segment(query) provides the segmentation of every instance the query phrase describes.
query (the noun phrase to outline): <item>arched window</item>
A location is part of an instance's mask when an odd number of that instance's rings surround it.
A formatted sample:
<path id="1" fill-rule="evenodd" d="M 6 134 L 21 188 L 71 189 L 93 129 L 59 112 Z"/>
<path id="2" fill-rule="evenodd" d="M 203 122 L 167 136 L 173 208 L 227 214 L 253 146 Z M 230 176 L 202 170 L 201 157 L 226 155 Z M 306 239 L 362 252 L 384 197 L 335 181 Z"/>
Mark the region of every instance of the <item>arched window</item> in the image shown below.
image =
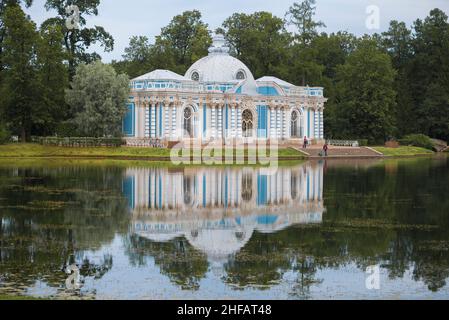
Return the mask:
<path id="1" fill-rule="evenodd" d="M 243 137 L 252 137 L 253 133 L 253 127 L 254 129 L 253 122 L 253 116 L 251 111 L 247 109 L 243 111 L 242 118 L 242 133 Z"/>
<path id="2" fill-rule="evenodd" d="M 199 73 L 196 71 L 194 71 L 191 75 L 191 79 L 194 81 L 199 81 Z"/>
<path id="3" fill-rule="evenodd" d="M 300 113 L 296 110 L 293 110 L 291 114 L 291 127 L 290 125 L 291 130 L 290 134 L 292 138 L 301 138 L 303 135 L 303 131 L 302 118 Z"/>
<path id="4" fill-rule="evenodd" d="M 293 111 L 291 115 L 291 137 L 299 137 L 298 126 L 299 116 L 298 118 L 298 113 L 297 111 Z"/>
<path id="5" fill-rule="evenodd" d="M 183 116 L 184 120 L 183 123 L 183 127 L 185 134 L 186 134 L 190 137 L 193 138 L 193 112 L 191 107 L 187 107 L 184 109 Z"/>
<path id="6" fill-rule="evenodd" d="M 244 80 L 246 77 L 245 72 L 241 70 L 237 72 L 236 77 L 237 80 Z"/>

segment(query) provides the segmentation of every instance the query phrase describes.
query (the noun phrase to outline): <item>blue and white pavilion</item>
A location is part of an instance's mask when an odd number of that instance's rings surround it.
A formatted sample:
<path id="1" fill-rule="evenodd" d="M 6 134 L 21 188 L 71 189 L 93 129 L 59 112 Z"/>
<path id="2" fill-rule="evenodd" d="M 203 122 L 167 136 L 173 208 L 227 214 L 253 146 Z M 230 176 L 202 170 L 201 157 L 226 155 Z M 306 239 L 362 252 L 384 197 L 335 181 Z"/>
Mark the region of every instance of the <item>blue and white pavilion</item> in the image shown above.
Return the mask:
<path id="1" fill-rule="evenodd" d="M 187 139 L 194 139 L 206 143 L 213 140 L 254 138 L 287 141 L 306 137 L 318 140 L 323 139 L 323 115 L 324 105 L 327 100 L 323 95 L 323 87 L 299 87 L 272 76 L 265 76 L 256 80 L 246 65 L 230 55 L 223 36 L 216 35 L 208 55 L 194 63 L 183 76 L 167 70 L 155 70 L 131 80 L 130 87 L 129 110 L 123 121 L 123 132 L 128 141 L 151 138 L 155 138 L 167 141 L 181 141 Z"/>

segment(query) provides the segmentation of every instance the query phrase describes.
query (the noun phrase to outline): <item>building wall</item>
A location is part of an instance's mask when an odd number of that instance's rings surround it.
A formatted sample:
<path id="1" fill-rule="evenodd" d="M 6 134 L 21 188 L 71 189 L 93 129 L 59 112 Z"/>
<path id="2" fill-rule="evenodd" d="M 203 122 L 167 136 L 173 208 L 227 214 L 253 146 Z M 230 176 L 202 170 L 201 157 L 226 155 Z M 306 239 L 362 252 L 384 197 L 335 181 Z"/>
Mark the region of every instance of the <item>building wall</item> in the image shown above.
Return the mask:
<path id="1" fill-rule="evenodd" d="M 325 99 L 321 97 L 298 99 L 273 97 L 265 96 L 257 98 L 246 97 L 238 95 L 220 95 L 216 98 L 205 95 L 195 95 L 190 93 L 180 97 L 178 93 L 153 96 L 147 94 L 134 94 L 130 99 L 129 110 L 124 120 L 124 133 L 125 137 L 144 138 L 157 138 L 176 141 L 186 138 L 183 128 L 184 121 L 183 114 L 186 107 L 192 108 L 193 114 L 193 130 L 194 138 L 204 141 L 211 139 L 234 138 L 243 139 L 242 128 L 242 112 L 248 108 L 253 114 L 253 126 L 254 130 L 252 137 L 262 139 L 273 139 L 286 140 L 291 139 L 291 115 L 293 110 L 297 110 L 300 114 L 300 126 L 305 136 L 319 140 L 324 138 L 324 127 L 323 108 Z"/>

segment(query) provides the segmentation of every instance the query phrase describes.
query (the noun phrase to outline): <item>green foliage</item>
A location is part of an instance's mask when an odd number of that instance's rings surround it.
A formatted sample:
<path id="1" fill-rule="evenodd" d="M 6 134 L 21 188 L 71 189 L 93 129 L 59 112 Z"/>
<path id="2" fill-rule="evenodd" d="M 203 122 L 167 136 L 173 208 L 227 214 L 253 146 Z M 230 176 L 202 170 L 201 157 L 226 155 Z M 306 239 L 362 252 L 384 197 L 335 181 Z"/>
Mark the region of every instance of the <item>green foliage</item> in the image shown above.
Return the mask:
<path id="1" fill-rule="evenodd" d="M 71 109 L 73 116 L 73 122 L 83 136 L 97 137 L 120 136 L 122 127 L 122 120 L 127 110 L 126 103 L 129 93 L 129 78 L 123 74 L 117 75 L 113 67 L 104 64 L 98 61 L 87 65 L 83 64 L 79 65 L 71 85 L 72 88 L 66 91 L 66 100 Z"/>
<path id="2" fill-rule="evenodd" d="M 372 142 L 383 142 L 386 138 L 394 133 L 394 114 L 396 103 L 396 93 L 393 88 L 395 73 L 389 56 L 378 49 L 376 43 L 370 39 L 362 39 L 358 44 L 356 50 L 350 54 L 345 64 L 337 67 L 337 100 L 339 105 L 336 111 L 337 117 L 337 127 L 342 136 L 351 139 L 365 138 Z"/>
<path id="3" fill-rule="evenodd" d="M 10 123 L 13 133 L 19 133 L 22 141 L 26 141 L 30 136 L 31 130 L 33 125 L 41 120 L 43 115 L 37 97 L 39 97 L 39 83 L 36 70 L 33 61 L 38 35 L 35 24 L 28 19 L 22 10 L 19 5 L 8 6 L 2 18 L 4 25 L 5 36 L 3 42 L 2 62 L 5 68 L 2 72 L 2 81 L 0 90 L 2 98 L 1 101 L 1 108 L 6 121 Z"/>
<path id="4" fill-rule="evenodd" d="M 160 35 L 156 37 L 154 52 L 157 57 L 162 57 L 165 62 L 166 66 L 170 66 L 172 70 L 179 73 L 183 73 L 197 60 L 206 55 L 211 44 L 212 40 L 209 34 L 208 27 L 201 19 L 201 13 L 196 10 L 191 11 L 186 11 L 181 14 L 174 17 L 167 27 L 162 28 Z"/>
<path id="5" fill-rule="evenodd" d="M 59 123 L 58 124 L 56 128 L 55 133 L 58 137 L 75 137 L 79 135 L 77 125 L 71 121 L 64 121 Z"/>
<path id="6" fill-rule="evenodd" d="M 37 76 L 40 87 L 40 108 L 45 116 L 41 118 L 34 131 L 35 135 L 49 135 L 55 133 L 55 128 L 62 121 L 68 117 L 68 109 L 65 102 L 65 90 L 68 85 L 68 70 L 64 62 L 67 56 L 62 45 L 63 35 L 61 28 L 58 26 L 48 26 L 40 30 L 40 36 L 37 43 Z"/>
<path id="7" fill-rule="evenodd" d="M 10 141 L 10 134 L 9 132 L 4 124 L 0 123 L 0 144 L 4 144 Z"/>
<path id="8" fill-rule="evenodd" d="M 66 67 L 64 61 L 66 57 L 62 46 L 63 36 L 59 27 L 51 26 L 42 29 L 38 32 L 34 23 L 28 19 L 19 5 L 10 5 L 2 17 L 4 36 L 2 43 L 2 62 L 5 69 L 1 72 L 2 80 L 0 88 L 2 96 L 1 107 L 4 117 L 9 124 L 13 133 L 20 135 L 22 141 L 28 140 L 31 135 L 42 135 L 53 134 L 57 124 L 67 116 L 64 99 L 64 91 L 68 84 Z"/>
<path id="9" fill-rule="evenodd" d="M 4 67 L 3 62 L 3 42 L 5 38 L 6 28 L 5 30 L 4 18 L 4 14 L 5 12 L 7 7 L 10 6 L 19 5 L 23 3 L 25 7 L 29 8 L 34 0 L 0 0 L 0 72 L 2 71 Z"/>
<path id="10" fill-rule="evenodd" d="M 369 143 L 368 139 L 360 139 L 358 140 L 359 146 L 368 146 L 368 141 Z"/>
<path id="11" fill-rule="evenodd" d="M 319 29 L 325 27 L 324 23 L 315 19 L 316 0 L 305 0 L 291 5 L 284 18 L 277 17 L 268 12 L 236 13 L 227 18 L 216 32 L 224 35 L 231 48 L 231 54 L 244 62 L 257 78 L 264 75 L 276 76 L 296 85 L 323 86 L 327 100 L 325 111 L 325 134 L 327 138 L 359 139 L 382 143 L 386 137 L 419 133 L 444 140 L 449 140 L 449 34 L 448 16 L 441 10 L 435 9 L 424 19 L 417 19 L 410 29 L 404 22 L 392 21 L 388 30 L 380 34 L 358 38 L 346 32 L 319 33 Z M 24 14 L 19 5 L 31 6 L 31 0 L 0 0 L 0 111 L 12 134 L 19 135 L 25 141 L 32 135 L 47 135 L 72 136 L 80 134 L 77 126 L 81 124 L 79 109 L 67 106 L 65 92 L 78 64 L 96 61 L 100 56 L 87 50 L 93 43 L 99 44 L 107 51 L 113 50 L 113 37 L 100 26 L 87 28 L 87 17 L 98 15 L 99 0 L 46 0 L 46 10 L 56 10 L 56 16 L 44 22 L 38 32 L 34 23 Z M 199 11 L 193 10 L 176 15 L 157 37 L 153 45 L 146 36 L 132 36 L 121 60 L 110 63 L 118 74 L 126 73 L 132 78 L 155 69 L 168 69 L 183 74 L 192 63 L 206 55 L 211 42 L 210 32 Z M 66 11 L 67 5 L 77 5 L 80 10 L 80 29 L 68 29 L 65 21 L 72 14 Z M 290 25 L 294 27 L 291 33 L 285 29 Z M 89 135 L 84 127 L 82 135 Z"/>
<path id="12" fill-rule="evenodd" d="M 374 147 L 375 150 L 382 153 L 384 156 L 393 157 L 407 157 L 421 155 L 431 155 L 433 152 L 425 148 L 412 146 L 401 146 L 397 148 L 379 147 Z"/>
<path id="13" fill-rule="evenodd" d="M 155 68 L 153 63 L 154 57 L 154 46 L 150 44 L 148 38 L 144 36 L 133 36 L 130 40 L 129 46 L 125 49 L 125 53 L 123 56 L 124 61 L 118 62 L 113 62 L 114 67 L 118 73 L 126 73 L 131 78 L 137 77 L 143 73 L 141 72 L 149 71 Z"/>
<path id="14" fill-rule="evenodd" d="M 234 55 L 248 66 L 256 78 L 266 75 L 276 75 L 282 77 L 286 75 L 288 71 L 287 63 L 288 59 L 287 48 L 291 40 L 290 35 L 286 32 L 284 22 L 281 18 L 276 17 L 267 12 L 256 12 L 252 14 L 236 13 L 224 21 L 222 31 L 231 48 Z"/>
<path id="15" fill-rule="evenodd" d="M 433 150 L 434 145 L 432 141 L 428 136 L 421 134 L 412 134 L 404 136 L 402 139 L 399 139 L 400 144 L 403 145 L 408 146 L 412 146 L 424 148 L 429 150 Z"/>
<path id="16" fill-rule="evenodd" d="M 43 24 L 43 29 L 51 25 L 60 27 L 64 36 L 64 42 L 65 48 L 68 54 L 69 70 L 70 77 L 73 77 L 76 67 L 80 63 L 89 63 L 101 58 L 99 54 L 95 52 L 91 53 L 87 52 L 91 45 L 98 43 L 103 48 L 105 52 L 111 52 L 114 47 L 114 39 L 102 26 L 95 26 L 89 29 L 86 25 L 87 23 L 86 16 L 98 16 L 98 7 L 100 4 L 100 0 L 46 0 L 45 6 L 47 10 L 55 10 L 58 16 L 46 20 Z M 79 9 L 79 28 L 68 28 L 66 24 L 67 19 L 71 19 L 72 12 L 65 10 L 71 5 L 76 5 Z"/>
<path id="17" fill-rule="evenodd" d="M 305 45 L 309 43 L 314 38 L 318 35 L 317 29 L 322 27 L 326 27 L 322 21 L 315 21 L 314 17 L 316 9 L 316 0 L 305 0 L 300 3 L 294 3 L 289 9 L 286 15 L 290 24 L 294 25 L 297 29 L 298 33 L 296 37 L 300 42 L 300 44 Z"/>
<path id="18" fill-rule="evenodd" d="M 415 21 L 412 30 L 408 30 L 404 23 L 392 22 L 389 31 L 383 34 L 383 44 L 386 50 L 392 57 L 394 67 L 398 70 L 396 84 L 398 106 L 397 111 L 398 127 L 400 134 L 408 134 L 417 132 L 425 134 L 434 138 L 449 140 L 449 79 L 447 75 L 449 71 L 449 25 L 447 16 L 441 9 L 435 9 L 423 20 L 419 19 Z"/>

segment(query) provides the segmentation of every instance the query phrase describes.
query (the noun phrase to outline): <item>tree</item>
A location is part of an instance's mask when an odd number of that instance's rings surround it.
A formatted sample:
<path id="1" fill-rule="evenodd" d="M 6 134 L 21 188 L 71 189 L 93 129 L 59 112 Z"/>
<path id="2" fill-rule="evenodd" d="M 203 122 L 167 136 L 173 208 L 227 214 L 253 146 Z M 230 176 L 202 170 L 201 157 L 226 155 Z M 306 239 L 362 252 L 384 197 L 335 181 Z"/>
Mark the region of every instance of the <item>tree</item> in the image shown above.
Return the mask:
<path id="1" fill-rule="evenodd" d="M 449 29 L 448 16 L 442 11 L 438 9 L 433 9 L 424 21 L 418 19 L 414 24 L 414 36 L 412 42 L 413 56 L 407 70 L 412 103 L 415 110 L 410 110 L 416 114 L 415 123 L 419 129 L 419 132 L 435 138 L 449 140 L 449 76 Z"/>
<path id="2" fill-rule="evenodd" d="M 123 56 L 124 59 L 130 61 L 135 61 L 140 63 L 144 63 L 150 60 L 151 56 L 151 50 L 152 46 L 149 42 L 148 37 L 144 36 L 133 36 L 130 39 L 129 47 L 125 48 L 125 53 Z"/>
<path id="3" fill-rule="evenodd" d="M 396 73 L 392 66 L 390 57 L 378 49 L 376 42 L 368 38 L 364 38 L 359 41 L 356 51 L 350 54 L 345 64 L 337 67 L 337 101 L 338 105 L 337 116 L 337 126 L 336 130 L 339 137 L 354 139 L 366 138 L 371 142 L 382 142 L 394 133 L 394 118 L 396 103 L 396 93 L 393 86 Z"/>
<path id="4" fill-rule="evenodd" d="M 338 67 L 344 64 L 351 53 L 355 50 L 356 40 L 355 36 L 346 32 L 333 33 L 328 35 L 324 33 L 314 38 L 311 43 L 309 49 L 303 51 L 312 53 L 305 64 L 306 66 L 311 64 L 315 65 L 315 72 L 306 71 L 306 76 L 309 85 L 315 85 L 324 87 L 325 91 L 325 95 L 328 99 L 325 110 L 325 133 L 326 137 L 332 137 L 338 135 L 338 130 L 335 125 L 337 116 L 336 111 L 339 106 L 337 102 L 336 75 Z M 293 73 L 291 78 L 295 77 L 295 81 L 299 81 L 298 76 L 301 76 L 301 72 Z"/>
<path id="5" fill-rule="evenodd" d="M 156 56 L 154 46 L 149 43 L 149 39 L 145 36 L 133 36 L 130 40 L 129 46 L 125 50 L 125 54 L 122 56 L 123 60 L 119 62 L 113 62 L 113 66 L 115 67 L 116 71 L 119 70 L 123 73 L 125 73 L 132 78 L 141 75 L 143 71 L 150 71 L 154 66 L 154 56 Z"/>
<path id="6" fill-rule="evenodd" d="M 287 47 L 290 41 L 290 38 L 284 27 L 284 21 L 268 12 L 256 12 L 249 15 L 242 13 L 235 13 L 224 21 L 223 25 L 223 29 L 218 31 L 225 33 L 225 38 L 230 45 L 232 50 L 232 54 L 246 64 L 252 71 L 256 78 L 265 75 L 275 75 L 280 77 L 285 76 L 288 72 L 288 66 L 284 63 L 287 59 Z"/>
<path id="7" fill-rule="evenodd" d="M 113 67 L 109 65 L 102 64 L 99 60 L 89 64 L 80 64 L 77 68 L 74 78 L 71 84 L 71 89 L 66 90 L 66 100 L 74 116 L 73 121 L 79 130 L 80 134 L 87 136 L 101 137 L 108 136 L 121 136 L 122 120 L 127 110 L 126 103 L 129 93 L 129 80 L 127 76 L 122 74 L 117 75 Z"/>
<path id="8" fill-rule="evenodd" d="M 304 45 L 308 44 L 312 39 L 318 35 L 317 28 L 326 27 L 322 21 L 314 21 L 314 18 L 316 10 L 316 0 L 305 0 L 300 3 L 295 3 L 291 6 L 286 14 L 287 21 L 296 27 L 299 33 L 295 36 L 300 43 Z"/>
<path id="9" fill-rule="evenodd" d="M 184 73 L 195 61 L 206 55 L 212 42 L 208 29 L 208 25 L 201 20 L 201 13 L 196 10 L 191 11 L 186 11 L 181 14 L 174 17 L 167 27 L 162 28 L 160 35 L 156 37 L 155 49 L 155 53 L 163 55 L 174 62 L 173 70 L 180 73 Z"/>
<path id="10" fill-rule="evenodd" d="M 297 28 L 297 32 L 294 36 L 294 41 L 290 50 L 292 54 L 291 61 L 292 68 L 296 74 L 301 75 L 301 82 L 304 87 L 307 84 L 308 76 L 311 72 L 316 74 L 319 70 L 319 66 L 311 61 L 310 57 L 313 53 L 309 51 L 311 50 L 310 45 L 314 38 L 318 36 L 317 28 L 326 26 L 323 22 L 314 20 L 315 10 L 316 12 L 315 0 L 305 0 L 300 3 L 294 3 L 286 14 L 287 22 Z"/>
<path id="11" fill-rule="evenodd" d="M 0 144 L 3 144 L 9 141 L 10 137 L 10 134 L 6 127 L 6 125 L 4 123 L 0 122 Z"/>
<path id="12" fill-rule="evenodd" d="M 5 11 L 8 6 L 18 5 L 22 3 L 23 2 L 26 7 L 30 7 L 33 1 L 31 0 L 0 0 L 0 73 L 3 69 L 2 57 L 3 47 L 3 43 L 5 36 L 5 29 L 3 17 Z M 0 79 L 1 81 L 1 76 Z"/>
<path id="13" fill-rule="evenodd" d="M 49 135 L 54 133 L 58 123 L 67 118 L 68 112 L 65 101 L 65 90 L 68 85 L 68 73 L 67 66 L 63 63 L 67 56 L 62 44 L 63 34 L 60 26 L 47 26 L 47 29 L 40 29 L 40 36 L 37 47 L 37 63 L 38 81 L 40 85 L 40 97 L 41 107 L 44 112 L 45 118 L 41 119 L 40 124 L 37 128 L 36 132 L 40 135 Z"/>
<path id="14" fill-rule="evenodd" d="M 404 22 L 400 22 L 393 20 L 390 24 L 389 30 L 383 33 L 380 40 L 382 46 L 391 57 L 393 66 L 397 71 L 395 82 L 395 89 L 397 92 L 397 106 L 396 121 L 399 135 L 403 135 L 419 131 L 417 126 L 413 103 L 409 86 L 408 68 L 412 57 L 413 56 L 411 30 L 407 28 Z"/>
<path id="15" fill-rule="evenodd" d="M 35 56 L 35 48 L 38 37 L 35 24 L 27 19 L 19 5 L 11 5 L 6 8 L 3 17 L 5 35 L 3 43 L 3 62 L 6 69 L 2 71 L 3 77 L 1 89 L 3 115 L 13 132 L 20 134 L 22 143 L 27 141 L 31 134 L 31 129 L 34 123 L 38 122 L 42 116 L 38 103 L 36 102 L 40 88 L 34 64 Z"/>
<path id="16" fill-rule="evenodd" d="M 86 50 L 93 44 L 98 43 L 104 48 L 105 52 L 109 52 L 113 50 L 114 44 L 114 39 L 102 26 L 95 26 L 91 28 L 86 27 L 86 16 L 98 15 L 98 7 L 101 0 L 46 0 L 45 6 L 47 10 L 55 9 L 59 16 L 46 20 L 43 24 L 43 28 L 47 28 L 48 25 L 57 25 L 61 27 L 64 35 L 64 44 L 66 49 L 69 54 L 68 58 L 69 64 L 69 70 L 70 80 L 73 76 L 77 65 L 81 62 L 88 63 L 100 59 L 99 53 L 88 53 Z M 79 26 L 68 28 L 66 22 L 71 20 L 73 16 L 76 12 L 66 9 L 74 5 L 79 9 Z"/>

